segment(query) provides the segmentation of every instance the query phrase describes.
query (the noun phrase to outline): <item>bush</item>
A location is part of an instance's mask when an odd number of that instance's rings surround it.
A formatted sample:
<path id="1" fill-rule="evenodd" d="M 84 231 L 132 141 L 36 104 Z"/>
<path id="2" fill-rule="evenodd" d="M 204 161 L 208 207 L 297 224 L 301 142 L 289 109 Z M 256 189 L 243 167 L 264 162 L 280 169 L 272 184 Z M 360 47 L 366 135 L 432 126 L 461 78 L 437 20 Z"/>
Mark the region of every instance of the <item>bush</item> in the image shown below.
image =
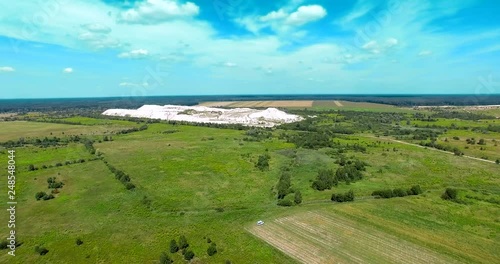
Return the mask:
<path id="1" fill-rule="evenodd" d="M 181 237 L 180 235 L 179 242 L 179 247 L 180 249 L 184 249 L 188 247 L 189 247 L 188 241 L 187 240 L 185 236 L 183 234 Z"/>
<path id="2" fill-rule="evenodd" d="M 0 243 L 0 250 L 7 249 L 8 243 L 6 240 L 2 240 Z"/>
<path id="3" fill-rule="evenodd" d="M 291 200 L 287 199 L 281 199 L 283 200 L 278 200 L 278 201 L 277 205 L 282 206 L 288 207 L 293 205 L 293 202 Z"/>
<path id="4" fill-rule="evenodd" d="M 51 194 L 47 195 L 47 194 L 42 197 L 43 200 L 48 200 L 56 198 Z"/>
<path id="5" fill-rule="evenodd" d="M 173 238 L 170 242 L 170 253 L 175 253 L 179 251 L 179 246 L 178 246 L 176 241 Z"/>
<path id="6" fill-rule="evenodd" d="M 256 164 L 255 165 L 256 167 L 262 171 L 268 169 L 269 167 L 269 165 L 270 155 L 266 154 L 264 155 L 260 155 Z"/>
<path id="7" fill-rule="evenodd" d="M 130 182 L 127 182 L 125 185 L 125 186 L 127 190 L 131 190 L 135 189 L 135 185 Z"/>
<path id="8" fill-rule="evenodd" d="M 419 185 L 414 185 L 414 187 L 413 185 L 408 193 L 411 195 L 418 195 L 422 193 L 422 191 Z"/>
<path id="9" fill-rule="evenodd" d="M 164 252 L 162 252 L 160 256 L 160 264 L 169 264 L 173 263 L 173 260 Z"/>
<path id="10" fill-rule="evenodd" d="M 315 181 L 313 182 L 312 187 L 314 189 L 321 191 L 328 189 L 330 189 L 338 184 L 337 178 L 335 176 L 333 170 L 329 169 L 321 169 L 323 170 L 319 170 Z"/>
<path id="11" fill-rule="evenodd" d="M 349 202 L 354 200 L 354 194 L 352 190 L 349 190 L 349 191 L 343 194 L 337 194 L 333 193 L 331 197 L 331 200 L 337 202 Z"/>
<path id="12" fill-rule="evenodd" d="M 78 245 L 78 246 L 83 244 L 83 241 L 79 238 L 77 238 L 76 241 L 76 245 Z"/>
<path id="13" fill-rule="evenodd" d="M 39 255 L 43 255 L 42 256 L 47 254 L 50 251 L 48 250 L 44 247 L 42 247 L 36 246 L 35 249 L 35 253 L 36 251 Z"/>
<path id="14" fill-rule="evenodd" d="M 37 201 L 41 199 L 48 194 L 44 193 L 46 192 L 40 192 L 36 193 L 35 197 Z"/>
<path id="15" fill-rule="evenodd" d="M 212 256 L 217 253 L 217 249 L 215 243 L 213 243 L 208 247 L 207 252 L 207 254 L 210 256 Z"/>
<path id="16" fill-rule="evenodd" d="M 294 203 L 297 204 L 297 205 L 302 203 L 302 196 L 300 191 L 298 189 L 296 192 L 295 190 L 294 199 Z"/>
<path id="17" fill-rule="evenodd" d="M 377 196 L 381 198 L 390 198 L 394 197 L 393 191 L 391 189 L 387 189 L 385 190 L 377 190 L 373 192 L 372 191 L 372 196 Z"/>
<path id="18" fill-rule="evenodd" d="M 456 201 L 457 197 L 458 190 L 451 188 L 447 188 L 443 194 L 442 194 L 441 198 L 445 200 L 449 200 Z"/>
<path id="19" fill-rule="evenodd" d="M 403 197 L 408 195 L 406 191 L 400 188 L 397 188 L 393 190 L 393 195 L 397 197 Z"/>
<path id="20" fill-rule="evenodd" d="M 194 255 L 193 251 L 189 250 L 187 251 L 186 251 L 184 255 L 184 259 L 188 261 L 194 258 L 195 254 Z"/>

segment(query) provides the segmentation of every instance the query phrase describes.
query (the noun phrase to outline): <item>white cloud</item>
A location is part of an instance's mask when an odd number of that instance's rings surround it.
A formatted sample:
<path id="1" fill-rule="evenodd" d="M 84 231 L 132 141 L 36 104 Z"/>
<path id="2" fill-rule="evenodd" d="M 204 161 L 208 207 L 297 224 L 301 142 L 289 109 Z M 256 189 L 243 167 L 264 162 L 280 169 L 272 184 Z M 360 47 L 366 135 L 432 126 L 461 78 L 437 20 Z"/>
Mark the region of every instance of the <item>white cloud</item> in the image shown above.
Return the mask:
<path id="1" fill-rule="evenodd" d="M 250 16 L 238 18 L 234 21 L 244 27 L 249 31 L 257 35 L 263 28 L 269 27 L 276 32 L 282 33 L 290 31 L 295 28 L 321 19 L 327 15 L 327 11 L 321 5 L 307 5 L 298 7 L 293 13 L 290 6 L 286 6 L 276 11 L 272 11 L 263 16 Z M 306 32 L 303 32 L 296 37 L 304 36 Z"/>
<path id="2" fill-rule="evenodd" d="M 72 73 L 73 73 L 74 69 L 73 71 L 73 68 L 65 68 L 64 70 L 63 68 L 63 73 L 69 73 L 67 74 Z"/>
<path id="3" fill-rule="evenodd" d="M 119 58 L 123 58 L 138 59 L 144 58 L 149 56 L 149 51 L 145 49 L 136 49 L 138 50 L 133 50 L 129 52 L 123 52 L 118 55 Z"/>
<path id="4" fill-rule="evenodd" d="M 420 52 L 419 52 L 418 56 L 427 56 L 432 55 L 433 52 L 428 50 L 424 50 Z"/>
<path id="5" fill-rule="evenodd" d="M 175 0 L 147 0 L 143 2 L 138 2 L 133 8 L 119 14 L 118 18 L 120 22 L 135 24 L 156 24 L 174 19 L 192 17 L 199 14 L 199 8 L 196 4 L 189 2 L 182 4 L 179 3 Z"/>
<path id="6" fill-rule="evenodd" d="M 1 67 L 0 68 L 0 72 L 14 72 L 15 70 L 13 67 L 5 66 Z"/>
<path id="7" fill-rule="evenodd" d="M 104 25 L 97 23 L 93 23 L 91 24 L 87 24 L 81 25 L 81 27 L 89 31 L 89 32 L 100 33 L 106 34 L 111 32 L 111 28 L 108 27 Z"/>
<path id="8" fill-rule="evenodd" d="M 230 67 L 230 68 L 238 66 L 236 65 L 238 64 L 231 62 L 225 62 L 224 65 L 226 67 Z"/>
<path id="9" fill-rule="evenodd" d="M 263 16 L 258 19 L 262 22 L 265 22 L 282 19 L 286 18 L 289 15 L 282 9 L 277 10 L 279 11 L 273 11 L 264 16 Z"/>
<path id="10" fill-rule="evenodd" d="M 290 25 L 300 26 L 311 22 L 316 21 L 326 16 L 327 12 L 326 11 L 322 6 L 318 5 L 310 5 L 306 6 L 303 6 L 299 7 L 297 11 L 290 14 L 287 18 L 285 22 Z"/>

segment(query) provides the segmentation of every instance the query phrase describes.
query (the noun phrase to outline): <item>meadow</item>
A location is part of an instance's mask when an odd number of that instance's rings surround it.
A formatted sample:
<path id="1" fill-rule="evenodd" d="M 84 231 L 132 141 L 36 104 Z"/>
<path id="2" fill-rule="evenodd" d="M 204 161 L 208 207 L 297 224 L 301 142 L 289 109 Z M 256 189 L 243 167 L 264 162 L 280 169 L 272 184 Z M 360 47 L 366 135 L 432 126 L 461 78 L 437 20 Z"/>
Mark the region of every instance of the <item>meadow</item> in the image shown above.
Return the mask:
<path id="1" fill-rule="evenodd" d="M 349 119 L 350 114 L 320 108 L 317 118 L 304 121 L 302 127 L 284 127 L 268 130 L 251 130 L 231 128 L 219 128 L 161 122 L 147 123 L 143 120 L 117 120 L 100 117 L 77 116 L 51 119 L 72 124 L 26 121 L 1 122 L 0 143 L 21 137 L 42 138 L 56 135 L 64 139 L 78 134 L 83 139 L 53 146 L 26 144 L 15 148 L 17 169 L 16 195 L 18 203 L 16 230 L 20 244 L 13 259 L 3 248 L 0 263 L 159 263 L 161 253 L 165 252 L 176 263 L 186 263 L 181 253 L 169 253 L 170 241 L 185 235 L 195 256 L 191 263 L 406 263 L 500 263 L 498 249 L 500 245 L 500 165 L 404 144 L 376 137 L 375 124 L 370 132 L 363 131 L 347 134 L 329 132 L 329 128 L 348 127 L 354 130 L 361 129 L 358 123 Z M 343 167 L 342 159 L 349 161 L 359 160 L 366 163 L 361 179 L 351 182 L 341 182 L 329 189 L 321 191 L 311 188 L 321 169 L 337 171 Z M 277 206 L 277 186 L 285 169 L 289 173 L 292 193 L 287 194 L 283 200 L 291 199 L 299 190 L 302 195 L 301 203 L 291 206 Z M 372 194 L 375 190 L 400 188 L 405 189 L 417 184 L 423 189 L 423 194 L 377 200 Z M 464 135 L 456 143 L 451 142 L 456 132 L 479 138 L 481 131 L 451 129 L 450 120 L 442 123 L 450 128 L 437 139 L 462 147 Z M 35 200 L 36 192 L 52 192 L 47 180 L 52 177 L 64 184 L 50 200 Z M 351 190 L 355 193 L 354 202 L 337 203 L 330 200 L 332 193 L 343 193 Z M 354 117 L 380 119 L 386 111 L 355 109 Z M 135 188 L 128 190 L 110 166 L 125 173 Z M 327 146 L 320 146 L 321 140 L 299 147 L 302 133 L 307 141 L 324 134 Z M 455 201 L 440 198 L 446 188 L 453 188 L 459 192 Z M 403 109 L 387 116 L 408 116 L 411 127 L 413 110 Z M 7 147 L 0 147 L 0 162 L 7 165 Z M 207 240 L 216 243 L 217 253 L 211 256 L 206 252 L 210 244 Z M 257 165 L 263 156 L 268 156 L 268 166 L 261 170 Z M 486 144 L 490 157 L 497 157 L 491 141 Z M 147 129 L 123 133 L 119 131 L 144 125 Z M 37 246 L 47 248 L 45 256 L 34 251 Z M 1 224 L 0 234 L 8 234 L 7 225 Z M 0 214 L 0 222 L 7 223 L 8 215 Z M 469 147 L 470 155 L 481 155 Z M 256 226 L 257 220 L 264 220 L 264 225 Z M 396 126 L 395 122 L 387 122 L 387 127 Z M 498 134 L 488 134 L 493 140 Z M 77 238 L 84 242 L 77 246 Z"/>

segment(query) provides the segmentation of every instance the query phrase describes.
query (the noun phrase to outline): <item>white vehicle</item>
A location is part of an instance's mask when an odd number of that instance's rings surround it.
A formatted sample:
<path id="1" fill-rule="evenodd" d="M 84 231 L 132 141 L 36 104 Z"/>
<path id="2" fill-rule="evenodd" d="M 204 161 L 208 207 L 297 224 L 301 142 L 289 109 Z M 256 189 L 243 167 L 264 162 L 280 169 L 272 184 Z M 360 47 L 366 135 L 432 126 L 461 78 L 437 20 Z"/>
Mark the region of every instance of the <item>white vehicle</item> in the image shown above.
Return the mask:
<path id="1" fill-rule="evenodd" d="M 259 220 L 258 222 L 257 220 L 257 225 L 261 226 L 262 225 L 265 223 L 261 220 Z"/>

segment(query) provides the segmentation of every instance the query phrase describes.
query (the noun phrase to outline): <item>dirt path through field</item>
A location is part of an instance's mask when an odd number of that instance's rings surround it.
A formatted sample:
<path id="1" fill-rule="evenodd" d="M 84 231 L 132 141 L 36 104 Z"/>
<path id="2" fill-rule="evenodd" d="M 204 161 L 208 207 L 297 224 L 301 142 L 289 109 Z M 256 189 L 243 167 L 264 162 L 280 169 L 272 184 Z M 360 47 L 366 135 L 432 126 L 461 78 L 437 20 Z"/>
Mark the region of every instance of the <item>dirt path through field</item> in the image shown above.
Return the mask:
<path id="1" fill-rule="evenodd" d="M 406 145 L 414 146 L 417 147 L 427 149 L 434 151 L 436 151 L 448 154 L 455 155 L 454 153 L 429 147 L 422 146 L 417 144 L 407 142 L 389 138 L 383 137 L 368 136 L 364 135 L 365 136 L 361 135 L 359 136 L 364 137 L 375 139 L 390 141 Z M 462 157 L 479 161 L 496 164 L 495 161 L 492 161 L 479 158 L 465 155 L 462 156 Z"/>
<path id="2" fill-rule="evenodd" d="M 343 107 L 343 104 L 339 101 L 334 101 L 335 105 L 339 107 Z"/>

